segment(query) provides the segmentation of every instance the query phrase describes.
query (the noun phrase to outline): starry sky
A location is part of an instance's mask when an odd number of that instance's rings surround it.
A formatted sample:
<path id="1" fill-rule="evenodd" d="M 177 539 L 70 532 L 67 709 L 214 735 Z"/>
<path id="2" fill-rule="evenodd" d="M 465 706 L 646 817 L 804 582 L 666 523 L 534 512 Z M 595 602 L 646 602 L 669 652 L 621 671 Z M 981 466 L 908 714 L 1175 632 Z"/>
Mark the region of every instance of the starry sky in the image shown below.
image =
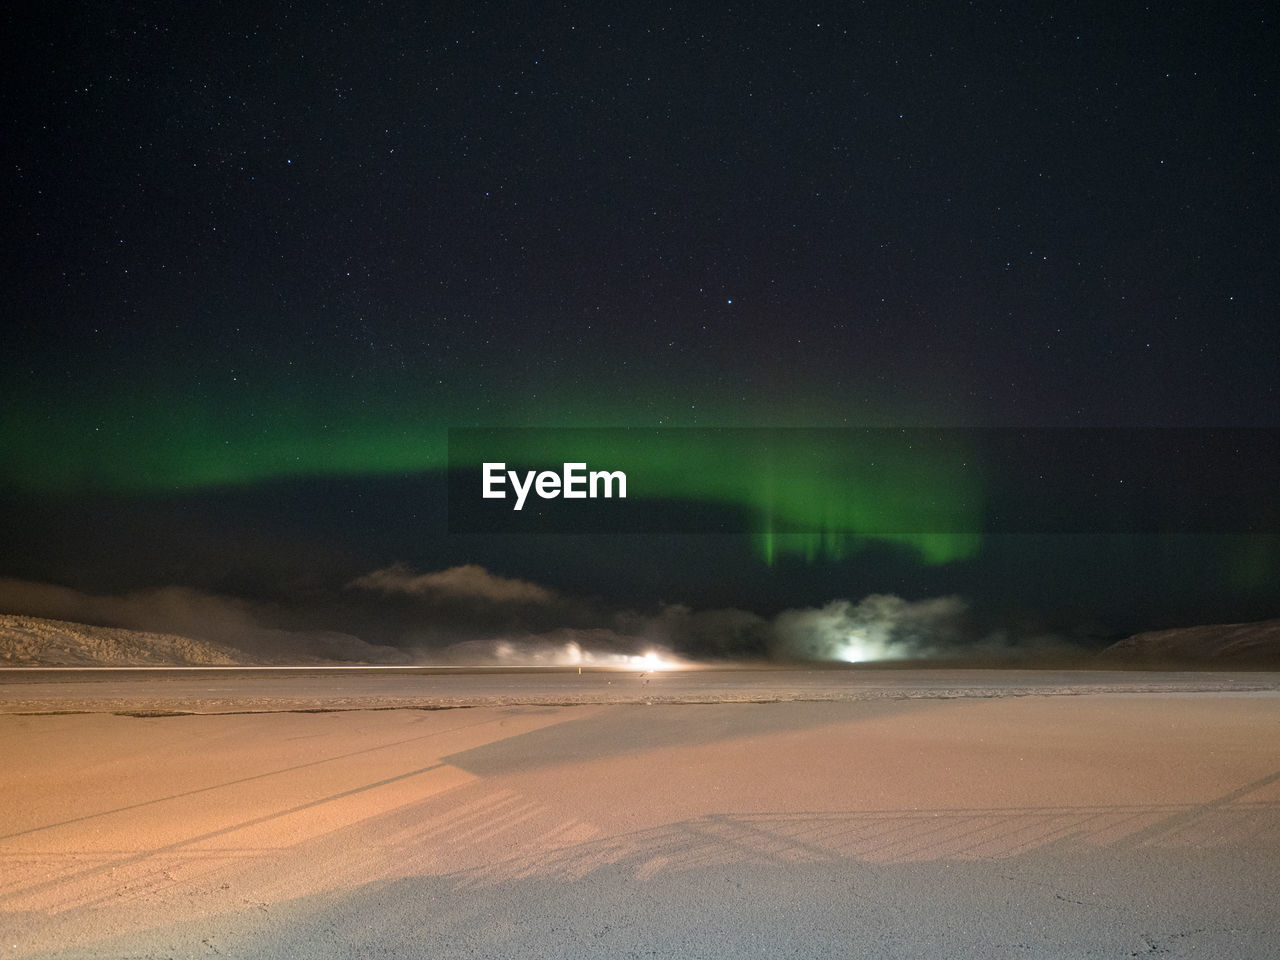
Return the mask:
<path id="1" fill-rule="evenodd" d="M 176 4 L 103 2 L 10 10 L 3 91 L 5 230 L 0 575 L 107 595 L 174 585 L 269 604 L 360 635 L 361 616 L 343 606 L 352 579 L 397 563 L 421 572 L 473 564 L 612 608 L 680 604 L 776 610 L 871 594 L 964 595 L 976 610 L 1093 636 L 1194 621 L 1280 614 L 1280 545 L 1274 536 L 995 536 L 943 545 L 885 541 L 773 544 L 736 536 L 511 537 L 448 534 L 441 503 L 448 427 L 1280 427 L 1277 223 L 1277 17 L 1266 3 L 1190 4 L 698 4 L 454 3 Z"/>

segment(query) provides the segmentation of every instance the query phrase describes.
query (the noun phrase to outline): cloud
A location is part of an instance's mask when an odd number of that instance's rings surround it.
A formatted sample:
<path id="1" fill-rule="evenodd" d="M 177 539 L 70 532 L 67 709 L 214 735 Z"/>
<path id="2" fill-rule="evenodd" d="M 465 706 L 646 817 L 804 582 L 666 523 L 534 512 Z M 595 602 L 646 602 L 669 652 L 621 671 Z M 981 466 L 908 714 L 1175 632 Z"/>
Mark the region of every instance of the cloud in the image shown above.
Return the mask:
<path id="1" fill-rule="evenodd" d="M 995 665 L 1068 664 L 1081 662 L 1091 654 L 1086 647 L 1053 634 L 1023 629 L 1002 628 L 983 633 L 976 629 L 965 600 L 951 595 L 912 601 L 890 594 L 872 594 L 858 602 L 835 600 L 822 607 L 783 611 L 770 623 L 772 653 L 778 659 L 859 662 L 882 660 L 943 660 Z"/>
<path id="2" fill-rule="evenodd" d="M 696 611 L 683 604 L 665 604 L 657 616 L 642 616 L 627 611 L 615 616 L 615 625 L 624 633 L 657 645 L 704 657 L 760 659 L 767 655 L 770 637 L 770 623 L 753 612 L 732 608 L 721 608 Z"/>
<path id="3" fill-rule="evenodd" d="M 416 574 L 404 564 L 397 564 L 362 575 L 352 581 L 349 586 L 391 595 L 396 594 L 442 599 L 486 600 L 494 603 L 543 605 L 551 603 L 556 596 L 551 590 L 529 581 L 503 577 L 491 573 L 481 566 L 473 564 L 461 565 L 430 573 Z"/>
<path id="4" fill-rule="evenodd" d="M 909 601 L 895 595 L 873 594 L 856 603 L 846 600 L 832 601 L 823 607 L 786 611 L 778 615 L 773 624 L 775 652 L 786 659 L 859 661 L 905 659 L 935 656 L 946 649 L 953 649 L 961 642 L 967 605 L 959 597 L 947 596 L 917 601 Z"/>
<path id="5" fill-rule="evenodd" d="M 554 591 L 533 582 L 494 575 L 479 565 L 463 565 L 421 575 L 399 564 L 364 574 L 347 585 L 360 590 L 326 605 L 312 597 L 283 606 L 171 585 L 117 596 L 95 595 L 56 585 L 0 578 L 0 612 L 213 640 L 277 662 L 314 662 L 315 658 L 360 662 L 435 662 L 622 663 L 655 649 L 691 659 L 812 661 L 943 660 L 1010 664 L 1077 661 L 1089 651 L 1060 638 L 1022 628 L 977 628 L 964 600 L 951 595 L 912 601 L 890 594 L 872 594 L 858 601 L 838 599 L 819 607 L 786 610 L 772 618 L 735 608 L 695 610 L 681 604 L 663 604 L 647 611 L 619 610 Z M 395 646 L 373 644 L 330 627 L 358 629 L 365 637 Z"/>
<path id="6" fill-rule="evenodd" d="M 6 578 L 0 580 L 0 610 L 33 616 L 144 630 L 166 631 L 189 635 L 217 633 L 241 634 L 261 627 L 245 601 L 177 586 L 169 586 L 117 596 L 94 595 L 58 585 Z"/>
<path id="7" fill-rule="evenodd" d="M 499 637 L 491 639 L 467 641 L 451 645 L 440 652 L 436 659 L 444 663 L 496 665 L 606 667 L 648 670 L 673 661 L 671 651 L 665 647 L 604 628 L 579 629 L 559 628 L 545 633 Z"/>
<path id="8" fill-rule="evenodd" d="M 408 658 L 401 650 L 367 643 L 354 635 L 331 631 L 304 631 L 281 629 L 275 625 L 284 614 L 271 606 L 179 586 L 168 586 L 116 596 L 90 594 L 57 585 L 0 577 L 0 612 L 101 626 L 170 634 L 225 643 L 259 657 L 284 662 L 306 662 L 318 659 L 365 662 L 402 662 Z"/>

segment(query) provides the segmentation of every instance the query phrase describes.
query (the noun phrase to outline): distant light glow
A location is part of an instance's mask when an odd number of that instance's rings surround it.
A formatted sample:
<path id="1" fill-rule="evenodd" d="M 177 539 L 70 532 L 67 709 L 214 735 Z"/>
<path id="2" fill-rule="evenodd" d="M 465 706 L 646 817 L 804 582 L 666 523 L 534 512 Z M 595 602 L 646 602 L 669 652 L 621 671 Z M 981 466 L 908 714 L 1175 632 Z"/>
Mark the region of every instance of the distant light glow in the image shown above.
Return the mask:
<path id="1" fill-rule="evenodd" d="M 868 656 L 866 649 L 858 640 L 852 640 L 847 643 L 838 651 L 837 658 L 843 661 L 852 663 L 863 662 L 872 658 Z"/>
<path id="2" fill-rule="evenodd" d="M 649 671 L 658 671 L 678 669 L 680 665 L 678 661 L 664 656 L 655 651 L 651 650 L 640 656 L 630 658 L 636 667 Z"/>
<path id="3" fill-rule="evenodd" d="M 850 663 L 868 662 L 887 658 L 887 650 L 883 644 L 877 644 L 858 634 L 850 634 L 844 642 L 836 648 L 835 659 Z"/>
<path id="4" fill-rule="evenodd" d="M 661 649 L 647 649 L 643 653 L 631 654 L 613 651 L 585 649 L 575 641 L 559 644 L 552 644 L 538 641 L 500 640 L 478 655 L 474 647 L 468 651 L 466 659 L 478 665 L 518 667 L 572 667 L 613 670 L 637 670 L 643 672 L 656 672 L 693 668 L 690 664 Z"/>

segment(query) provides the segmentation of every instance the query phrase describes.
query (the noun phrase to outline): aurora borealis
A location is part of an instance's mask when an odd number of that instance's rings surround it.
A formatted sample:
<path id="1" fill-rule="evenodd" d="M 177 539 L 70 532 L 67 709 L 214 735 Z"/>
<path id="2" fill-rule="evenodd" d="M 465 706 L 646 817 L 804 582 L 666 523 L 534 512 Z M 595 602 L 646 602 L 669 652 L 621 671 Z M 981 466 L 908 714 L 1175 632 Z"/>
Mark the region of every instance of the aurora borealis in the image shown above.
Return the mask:
<path id="1" fill-rule="evenodd" d="M 314 626 L 393 636 L 418 614 L 360 607 L 346 583 L 395 563 L 426 571 L 475 564 L 579 597 L 593 610 L 677 604 L 774 611 L 879 593 L 916 597 L 963 594 L 978 614 L 1095 636 L 1198 619 L 1275 616 L 1280 560 L 1272 519 L 1248 529 L 1067 518 L 1069 530 L 992 527 L 1015 487 L 931 462 L 924 451 L 862 475 L 809 430 L 913 429 L 1276 428 L 1280 420 L 1274 101 L 1274 27 L 1260 8 L 1133 10 L 834 8 L 769 4 L 749 11 L 671 10 L 651 4 L 453 7 L 321 5 L 304 16 L 236 3 L 186 12 L 103 3 L 69 16 L 23 13 L 4 109 L 8 212 L 0 450 L 0 575 L 117 594 L 172 586 L 252 599 Z M 628 452 L 655 498 L 730 524 L 723 530 L 556 535 L 449 532 L 446 503 L 450 429 L 779 430 L 789 449 L 641 446 Z M 1215 499 L 1199 492 L 1187 513 L 1212 519 Z M 1250 472 L 1220 483 L 1223 513 Z M 1096 472 L 1121 479 L 1137 452 Z M 575 608 L 575 627 L 600 620 Z"/>

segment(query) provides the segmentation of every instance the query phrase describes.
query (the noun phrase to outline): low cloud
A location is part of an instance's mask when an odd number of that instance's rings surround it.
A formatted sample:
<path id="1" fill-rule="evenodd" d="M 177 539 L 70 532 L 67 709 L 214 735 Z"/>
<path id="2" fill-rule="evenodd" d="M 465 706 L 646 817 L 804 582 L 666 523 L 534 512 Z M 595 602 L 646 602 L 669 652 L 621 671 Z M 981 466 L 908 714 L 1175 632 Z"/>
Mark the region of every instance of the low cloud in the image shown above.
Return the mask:
<path id="1" fill-rule="evenodd" d="M 649 611 L 621 610 L 578 599 L 528 581 L 494 575 L 479 565 L 463 565 L 421 575 L 397 564 L 368 573 L 347 584 L 358 592 L 283 606 L 211 593 L 180 586 L 168 586 L 116 596 L 95 595 L 56 585 L 0 578 L 0 612 L 218 641 L 275 662 L 313 662 L 318 659 L 390 663 L 414 661 L 476 663 L 630 664 L 651 651 L 697 660 L 866 661 L 936 659 L 1008 664 L 1070 661 L 1088 653 L 1084 648 L 1044 633 L 976 627 L 965 601 L 952 595 L 911 601 L 892 594 L 873 594 L 856 601 L 839 598 L 819 607 L 787 610 L 771 618 L 737 608 L 697 610 L 671 603 Z M 328 626 L 352 625 L 364 635 L 395 646 L 382 646 Z"/>
<path id="2" fill-rule="evenodd" d="M 96 595 L 57 585 L 13 579 L 0 579 L 0 610 L 47 618 L 152 631 L 171 632 L 186 635 L 242 635 L 262 627 L 247 601 L 206 593 L 181 586 L 169 586 L 116 596 Z"/>
<path id="3" fill-rule="evenodd" d="M 912 602 L 890 594 L 872 594 L 857 603 L 846 600 L 835 600 L 823 607 L 784 611 L 773 622 L 775 652 L 786 659 L 858 661 L 912 659 L 936 656 L 948 649 L 954 650 L 962 640 L 967 605 L 960 597 L 946 596 Z"/>
<path id="4" fill-rule="evenodd" d="M 616 625 L 625 634 L 647 642 L 705 657 L 737 659 L 759 659 L 767 656 L 771 638 L 771 623 L 754 612 L 733 608 L 718 608 L 696 611 L 683 604 L 667 604 L 657 616 L 640 616 L 633 613 L 623 613 L 615 618 Z"/>
<path id="5" fill-rule="evenodd" d="M 352 581 L 348 586 L 389 595 L 404 595 L 438 599 L 482 600 L 500 604 L 548 605 L 556 598 L 551 590 L 529 581 L 504 577 L 491 573 L 481 566 L 473 564 L 461 565 L 430 573 L 416 574 L 404 564 L 397 564 L 362 575 Z"/>
<path id="6" fill-rule="evenodd" d="M 268 605 L 173 585 L 119 596 L 96 595 L 57 585 L 0 577 L 0 612 L 93 625 L 176 635 L 219 642 L 266 659 L 287 662 L 326 660 L 369 662 L 405 662 L 409 657 L 398 649 L 368 643 L 353 635 L 332 631 L 301 631 L 278 628 L 281 613 Z"/>
<path id="7" fill-rule="evenodd" d="M 603 628 L 584 629 L 562 628 L 543 633 L 468 641 L 448 646 L 439 655 L 440 662 L 461 664 L 630 668 L 645 671 L 676 663 L 670 650 L 658 644 L 641 642 L 639 638 Z"/>

